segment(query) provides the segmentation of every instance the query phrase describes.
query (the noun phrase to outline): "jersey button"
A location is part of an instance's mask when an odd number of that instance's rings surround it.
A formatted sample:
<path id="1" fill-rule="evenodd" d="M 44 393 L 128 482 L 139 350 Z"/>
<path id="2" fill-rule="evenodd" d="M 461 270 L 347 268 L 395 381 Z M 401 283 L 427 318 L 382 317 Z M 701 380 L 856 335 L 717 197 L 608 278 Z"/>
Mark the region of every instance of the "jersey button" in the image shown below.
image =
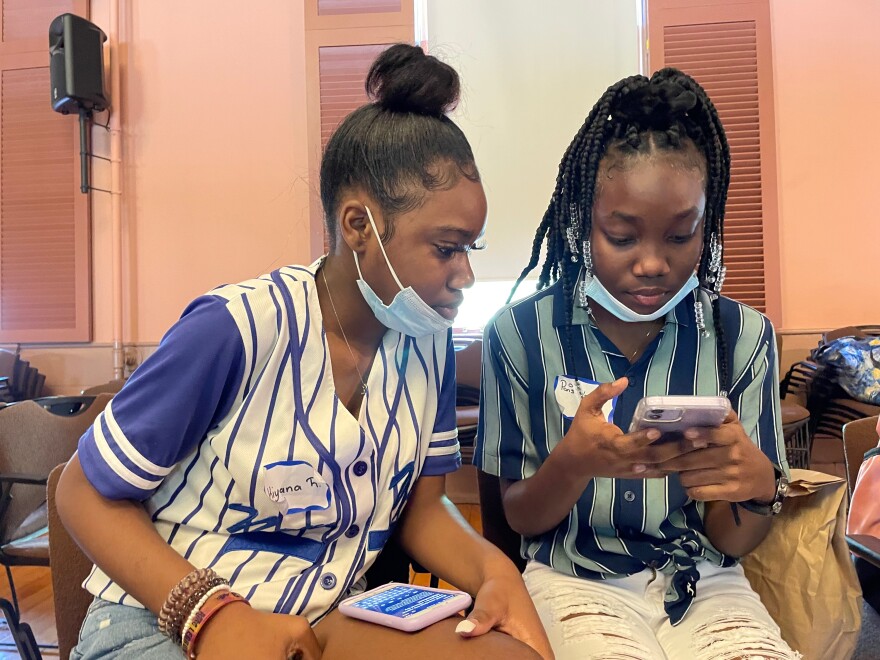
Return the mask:
<path id="1" fill-rule="evenodd" d="M 358 525 L 353 525 L 349 527 L 345 533 L 346 538 L 352 538 L 356 537 L 359 533 L 360 529 Z"/>
<path id="2" fill-rule="evenodd" d="M 636 498 L 636 496 L 634 492 L 629 490 L 624 493 L 624 499 L 628 502 L 633 502 Z"/>
<path id="3" fill-rule="evenodd" d="M 331 573 L 326 573 L 321 579 L 321 585 L 324 589 L 329 590 L 334 588 L 337 581 L 335 575 Z"/>
<path id="4" fill-rule="evenodd" d="M 628 387 L 630 388 L 634 388 L 638 386 L 638 382 L 636 378 L 628 376 Z"/>
<path id="5" fill-rule="evenodd" d="M 355 475 L 359 477 L 363 476 L 367 472 L 368 468 L 367 464 L 363 461 L 359 461 L 354 464 L 353 470 Z"/>

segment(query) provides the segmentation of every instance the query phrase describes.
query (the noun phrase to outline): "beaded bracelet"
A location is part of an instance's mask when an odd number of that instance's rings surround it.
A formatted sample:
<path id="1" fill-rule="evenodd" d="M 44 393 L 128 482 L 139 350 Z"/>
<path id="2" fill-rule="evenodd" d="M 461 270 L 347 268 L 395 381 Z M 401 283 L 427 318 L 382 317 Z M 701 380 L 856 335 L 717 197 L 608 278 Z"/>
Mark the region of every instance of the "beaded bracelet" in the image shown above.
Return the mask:
<path id="1" fill-rule="evenodd" d="M 209 568 L 201 568 L 193 571 L 183 578 L 171 591 L 161 609 L 158 618 L 158 626 L 160 631 L 178 643 L 181 638 L 181 626 L 195 603 L 209 590 L 220 584 L 229 584 L 226 580 L 222 578 Z"/>
<path id="2" fill-rule="evenodd" d="M 201 607 L 188 622 L 187 629 L 183 632 L 181 646 L 187 658 L 191 660 L 196 659 L 195 649 L 198 636 L 203 630 L 209 620 L 224 607 L 236 602 L 242 602 L 249 605 L 249 601 L 241 595 L 228 590 L 222 590 L 209 596 Z"/>
<path id="3" fill-rule="evenodd" d="M 195 605 L 191 607 L 189 615 L 186 621 L 180 629 L 181 638 L 179 642 L 184 651 L 190 646 L 187 636 L 187 632 L 192 626 L 194 620 L 197 615 L 213 595 L 221 591 L 230 591 L 229 585 L 217 585 L 205 593 L 198 601 Z"/>
<path id="4" fill-rule="evenodd" d="M 187 599 L 179 603 L 174 613 L 173 619 L 170 623 L 169 628 L 174 633 L 171 639 L 179 645 L 185 628 L 184 624 L 187 617 L 194 611 L 198 609 L 197 605 L 205 595 L 207 593 L 220 586 L 228 587 L 228 581 L 218 576 L 210 579 L 192 591 Z"/>

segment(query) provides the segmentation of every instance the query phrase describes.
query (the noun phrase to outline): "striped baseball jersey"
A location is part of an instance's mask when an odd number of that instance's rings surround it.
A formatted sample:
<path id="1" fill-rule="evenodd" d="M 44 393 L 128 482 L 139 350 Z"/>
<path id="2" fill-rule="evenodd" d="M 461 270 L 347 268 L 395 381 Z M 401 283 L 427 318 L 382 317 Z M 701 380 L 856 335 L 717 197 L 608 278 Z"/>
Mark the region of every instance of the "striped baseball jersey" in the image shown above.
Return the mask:
<path id="1" fill-rule="evenodd" d="M 626 376 L 629 387 L 613 402 L 612 422 L 626 432 L 639 399 L 652 395 L 718 395 L 721 391 L 711 304 L 706 293 L 698 289 L 666 315 L 663 329 L 633 365 L 593 323 L 584 309 L 574 306 L 570 342 L 566 338 L 565 302 L 560 282 L 501 310 L 484 331 L 482 395 L 475 462 L 484 471 L 513 481 L 532 477 L 569 428 L 580 396 L 572 401 L 574 377 L 580 378 L 585 389 Z M 598 579 L 635 574 L 649 566 L 674 576 L 664 602 L 672 624 L 680 622 L 690 605 L 699 577 L 695 562 L 705 560 L 726 567 L 736 562 L 715 549 L 703 532 L 704 503 L 689 500 L 676 475 L 660 479 L 593 478 L 567 517 L 556 528 L 536 537 L 522 539 L 523 555 L 569 575 Z M 780 417 L 775 339 L 771 322 L 754 309 L 723 297 L 720 301 L 721 322 L 727 342 L 732 386 L 728 396 L 747 433 L 777 467 L 787 472 Z M 708 336 L 703 337 L 696 327 L 694 304 L 696 294 L 703 298 Z"/>
<path id="2" fill-rule="evenodd" d="M 450 331 L 417 339 L 389 330 L 383 337 L 371 369 L 358 419 L 337 399 L 315 281 L 319 261 L 309 267 L 285 267 L 254 280 L 221 287 L 194 301 L 79 442 L 78 455 L 87 479 L 105 498 L 142 500 L 160 536 L 195 566 L 213 568 L 261 610 L 303 615 L 314 623 L 327 613 L 365 573 L 392 532 L 416 480 L 422 475 L 440 475 L 458 468 L 460 460 L 455 419 L 454 356 Z M 96 566 L 83 586 L 105 600 L 141 606 Z"/>

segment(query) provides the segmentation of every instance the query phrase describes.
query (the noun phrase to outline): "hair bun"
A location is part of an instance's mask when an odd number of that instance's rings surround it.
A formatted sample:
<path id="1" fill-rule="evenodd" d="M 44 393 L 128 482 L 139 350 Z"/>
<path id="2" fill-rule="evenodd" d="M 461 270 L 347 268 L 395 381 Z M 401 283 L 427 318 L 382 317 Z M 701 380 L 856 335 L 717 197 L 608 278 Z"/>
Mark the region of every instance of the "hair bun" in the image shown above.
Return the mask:
<path id="1" fill-rule="evenodd" d="M 434 57 L 426 54 L 421 47 L 404 44 L 396 44 L 383 51 L 372 65 L 366 78 L 365 87 L 368 95 L 379 106 L 387 110 L 397 112 L 409 112 L 428 115 L 441 116 L 453 110 L 459 100 L 460 86 L 458 74 L 453 68 Z"/>

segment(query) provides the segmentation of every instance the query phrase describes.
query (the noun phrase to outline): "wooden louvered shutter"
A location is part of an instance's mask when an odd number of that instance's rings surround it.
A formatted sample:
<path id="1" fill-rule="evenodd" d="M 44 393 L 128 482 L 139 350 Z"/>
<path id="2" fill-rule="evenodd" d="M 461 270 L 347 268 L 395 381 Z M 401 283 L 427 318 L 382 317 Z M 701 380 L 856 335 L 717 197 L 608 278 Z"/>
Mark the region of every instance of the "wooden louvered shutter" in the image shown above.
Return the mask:
<path id="1" fill-rule="evenodd" d="M 726 131 L 731 150 L 731 182 L 725 217 L 725 262 L 728 269 L 723 294 L 766 312 L 778 324 L 781 312 L 778 254 L 779 244 L 770 24 L 768 0 L 736 4 L 714 0 L 649 0 L 649 56 L 651 71 L 667 66 L 677 67 L 694 77 L 704 87 L 716 106 Z"/>
<path id="2" fill-rule="evenodd" d="M 388 45 L 361 45 L 359 46 L 327 46 L 319 48 L 320 121 L 322 151 L 335 129 L 348 114 L 368 101 L 363 83 L 370 66 L 377 57 Z"/>
<path id="3" fill-rule="evenodd" d="M 90 261 L 88 197 L 80 193 L 77 120 L 53 112 L 50 103 L 48 28 L 53 17 L 68 12 L 87 15 L 86 0 L 3 0 L 0 4 L 0 189 L 0 343 L 69 342 L 90 341 L 91 329 L 90 298 Z"/>
<path id="4" fill-rule="evenodd" d="M 399 13 L 401 10 L 401 0 L 318 0 L 317 5 L 317 13 L 322 16 L 327 15 L 361 14 L 378 13 Z"/>
<path id="5" fill-rule="evenodd" d="M 312 196 L 310 203 L 310 243 L 314 258 L 327 251 L 327 241 L 323 228 L 323 213 L 318 193 L 318 176 L 323 149 L 332 132 L 349 113 L 367 102 L 364 86 L 365 77 L 375 57 L 391 44 L 402 42 L 414 43 L 414 20 L 413 3 L 399 0 L 307 0 L 305 19 L 310 171 Z"/>

